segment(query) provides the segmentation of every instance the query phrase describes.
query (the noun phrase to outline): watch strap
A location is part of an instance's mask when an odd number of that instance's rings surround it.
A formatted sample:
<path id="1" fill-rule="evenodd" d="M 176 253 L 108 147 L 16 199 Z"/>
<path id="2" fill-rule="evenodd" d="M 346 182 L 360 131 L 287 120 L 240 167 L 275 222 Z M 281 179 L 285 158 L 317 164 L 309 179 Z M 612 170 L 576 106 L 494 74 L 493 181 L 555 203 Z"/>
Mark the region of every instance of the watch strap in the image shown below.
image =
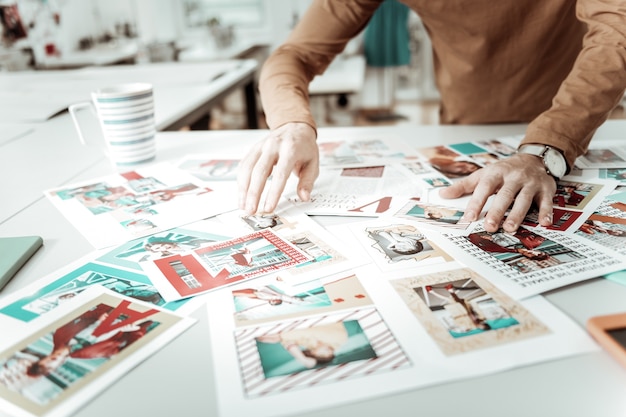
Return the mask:
<path id="1" fill-rule="evenodd" d="M 524 144 L 519 147 L 517 151 L 519 153 L 529 154 L 534 155 L 539 157 L 543 156 L 543 155 L 547 149 L 547 145 L 533 144 Z"/>
<path id="2" fill-rule="evenodd" d="M 562 152 L 556 148 L 552 147 L 548 145 L 538 144 L 523 144 L 518 147 L 517 153 L 530 154 L 542 158 L 547 173 L 552 176 L 558 181 L 562 176 L 566 174 L 569 169 L 567 162 Z M 546 162 L 546 154 L 549 153 L 552 155 L 556 155 L 561 159 L 564 166 L 563 172 L 556 173 L 551 171 Z"/>

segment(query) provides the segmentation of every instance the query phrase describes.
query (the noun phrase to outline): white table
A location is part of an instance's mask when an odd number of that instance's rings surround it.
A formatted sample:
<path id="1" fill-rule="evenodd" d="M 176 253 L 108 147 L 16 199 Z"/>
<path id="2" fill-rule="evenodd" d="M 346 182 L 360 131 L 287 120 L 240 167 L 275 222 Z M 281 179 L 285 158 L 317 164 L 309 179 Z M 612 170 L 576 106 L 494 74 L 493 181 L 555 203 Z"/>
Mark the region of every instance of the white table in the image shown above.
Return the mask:
<path id="1" fill-rule="evenodd" d="M 248 125 L 251 129 L 258 127 L 255 85 L 254 77 L 258 66 L 256 60 L 229 60 L 225 61 L 194 63 L 180 63 L 174 62 L 137 65 L 120 65 L 100 67 L 89 67 L 75 70 L 31 71 L 8 73 L 0 78 L 0 122 L 20 122 L 41 123 L 66 110 L 70 104 L 90 99 L 90 92 L 100 87 L 127 82 L 147 82 L 153 84 L 155 97 L 155 117 L 158 130 L 177 130 L 185 126 L 192 125 L 206 116 L 213 106 L 221 102 L 225 96 L 238 89 L 243 88 L 245 92 Z"/>
<path id="2" fill-rule="evenodd" d="M 24 123 L 16 123 L 0 122 L 0 147 L 9 142 L 10 141 L 15 140 L 21 137 L 26 135 L 32 131 L 32 125 Z"/>
<path id="3" fill-rule="evenodd" d="M 181 62 L 201 62 L 221 60 L 248 58 L 256 49 L 269 48 L 269 42 L 259 39 L 237 39 L 231 44 L 224 47 L 218 48 L 212 39 L 207 37 L 207 38 L 186 43 L 182 42 L 176 44 L 182 49 L 178 53 L 177 60 Z"/>
<path id="4" fill-rule="evenodd" d="M 301 417 L 388 416 L 448 416 L 460 413 L 469 416 L 526 417 L 530 416 L 611 417 L 624 416 L 626 412 L 626 371 L 603 351 L 599 351 L 485 376 L 396 394 L 309 413 L 303 403 Z M 0 183 L 0 196 L 13 198 L 21 191 L 33 196 L 10 210 L 0 221 L 0 236 L 37 234 L 43 237 L 44 245 L 0 294 L 8 294 L 73 261 L 91 251 L 89 244 L 41 194 L 44 187 L 90 179 L 111 173 L 110 165 L 103 157 L 67 138 L 68 119 L 59 118 L 49 125 L 46 138 L 34 134 L 2 148 L 0 166 L 11 159 L 21 159 L 10 168 L 17 170 L 10 178 L 22 181 L 19 191 L 6 177 Z M 177 339 L 133 370 L 76 413 L 77 417 L 107 417 L 113 414 L 119 417 L 153 415 L 212 416 L 216 414 L 214 388 L 220 382 L 212 380 L 212 366 L 207 321 L 202 308 L 192 315 L 200 321 Z M 320 137 L 349 139 L 391 135 L 404 137 L 416 145 L 460 142 L 524 133 L 523 125 L 500 125 L 496 126 L 442 126 L 359 128 L 320 128 Z M 545 296 L 582 326 L 589 316 L 626 311 L 626 288 L 612 282 L 599 278 L 550 292 Z M 190 153 L 209 153 L 213 150 L 236 149 L 242 152 L 268 132 L 261 130 L 244 131 L 168 132 L 158 134 L 159 160 L 181 157 Z M 626 129 L 626 121 L 609 121 L 598 132 L 596 137 L 619 140 Z M 62 158 L 44 158 L 54 147 Z M 317 218 L 323 225 L 340 219 Z M 34 148 L 40 148 L 34 158 L 25 158 Z M 40 174 L 24 175 L 34 169 Z"/>

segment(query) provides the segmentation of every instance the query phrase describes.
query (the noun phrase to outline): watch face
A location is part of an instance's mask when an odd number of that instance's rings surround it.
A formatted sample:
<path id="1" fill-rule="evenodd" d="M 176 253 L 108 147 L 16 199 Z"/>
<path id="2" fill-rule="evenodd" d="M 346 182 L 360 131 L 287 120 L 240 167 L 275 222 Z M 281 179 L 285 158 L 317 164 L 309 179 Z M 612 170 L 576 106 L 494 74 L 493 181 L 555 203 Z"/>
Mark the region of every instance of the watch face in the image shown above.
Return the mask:
<path id="1" fill-rule="evenodd" d="M 549 147 L 543 156 L 545 165 L 552 175 L 559 178 L 563 177 L 565 175 L 567 168 L 565 160 L 563 156 L 559 152 Z"/>

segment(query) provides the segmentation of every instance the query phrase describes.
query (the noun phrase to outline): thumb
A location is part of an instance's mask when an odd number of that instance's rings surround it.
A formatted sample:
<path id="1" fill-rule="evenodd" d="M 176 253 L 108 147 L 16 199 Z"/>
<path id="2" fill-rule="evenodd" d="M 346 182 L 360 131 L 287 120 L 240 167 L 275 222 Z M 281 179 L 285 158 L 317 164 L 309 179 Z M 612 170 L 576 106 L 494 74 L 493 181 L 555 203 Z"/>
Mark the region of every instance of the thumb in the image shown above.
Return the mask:
<path id="1" fill-rule="evenodd" d="M 471 181 L 470 182 L 470 177 L 469 177 L 458 180 L 451 185 L 447 187 L 439 189 L 439 193 L 440 197 L 447 199 L 453 199 L 461 197 L 470 194 L 474 191 L 476 185 Z"/>

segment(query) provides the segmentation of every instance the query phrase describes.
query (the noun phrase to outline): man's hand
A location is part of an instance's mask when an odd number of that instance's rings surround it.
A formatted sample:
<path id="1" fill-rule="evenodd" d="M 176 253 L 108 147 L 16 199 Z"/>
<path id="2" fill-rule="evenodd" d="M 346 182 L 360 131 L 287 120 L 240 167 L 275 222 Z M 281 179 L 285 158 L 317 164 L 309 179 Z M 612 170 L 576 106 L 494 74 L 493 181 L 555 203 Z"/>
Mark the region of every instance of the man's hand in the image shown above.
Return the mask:
<path id="1" fill-rule="evenodd" d="M 533 202 L 537 205 L 539 212 L 539 224 L 543 226 L 551 226 L 552 222 L 553 197 L 556 191 L 556 182 L 546 171 L 541 159 L 533 155 L 516 154 L 508 158 L 487 166 L 458 181 L 446 188 L 441 189 L 440 196 L 444 198 L 457 198 L 465 195 L 472 194 L 467 206 L 463 217 L 463 221 L 473 221 L 477 220 L 489 197 L 496 194 L 485 216 L 484 226 L 486 231 L 491 232 L 497 231 L 509 207 L 512 207 L 506 221 L 501 227 L 506 231 L 512 233 L 516 231 L 524 218 Z"/>
<path id="2" fill-rule="evenodd" d="M 288 123 L 271 132 L 266 138 L 255 144 L 241 162 L 238 174 L 239 200 L 239 208 L 250 214 L 257 213 L 259 202 L 268 178 L 271 176 L 270 188 L 267 193 L 262 212 L 269 213 L 274 211 L 283 192 L 287 181 L 292 172 L 299 177 L 297 189 L 297 194 L 302 201 L 308 201 L 315 181 L 319 174 L 319 153 L 316 138 L 316 131 L 306 123 Z"/>

